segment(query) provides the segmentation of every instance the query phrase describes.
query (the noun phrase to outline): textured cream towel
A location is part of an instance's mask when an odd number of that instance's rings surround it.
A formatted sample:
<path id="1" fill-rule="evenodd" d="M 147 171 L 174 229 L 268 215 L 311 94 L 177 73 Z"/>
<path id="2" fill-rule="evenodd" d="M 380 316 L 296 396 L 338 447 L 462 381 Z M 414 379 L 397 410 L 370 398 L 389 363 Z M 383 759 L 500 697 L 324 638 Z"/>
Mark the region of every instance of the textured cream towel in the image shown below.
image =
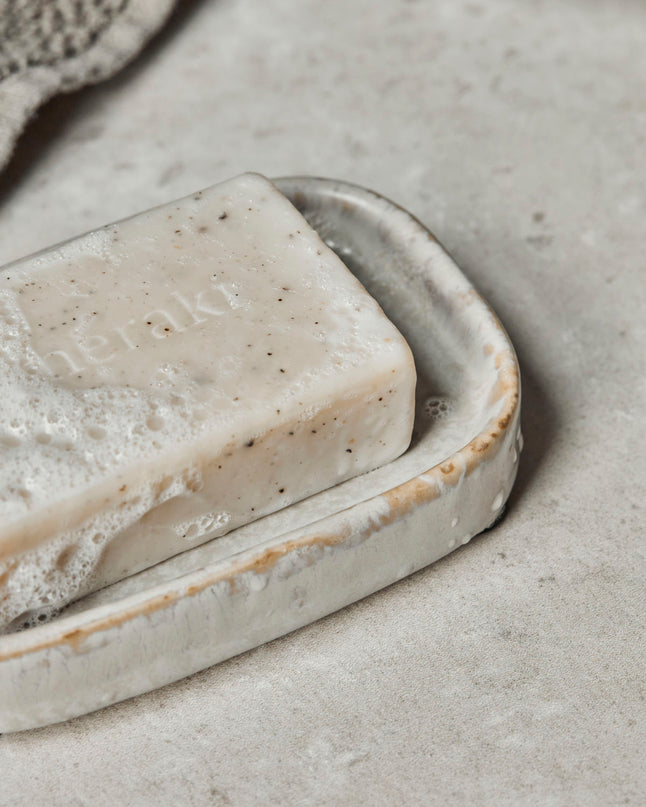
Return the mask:
<path id="1" fill-rule="evenodd" d="M 8 161 L 18 136 L 38 106 L 58 92 L 75 90 L 83 85 L 102 80 L 115 73 L 137 54 L 146 42 L 162 25 L 174 5 L 174 0 L 0 0 L 0 168 Z"/>

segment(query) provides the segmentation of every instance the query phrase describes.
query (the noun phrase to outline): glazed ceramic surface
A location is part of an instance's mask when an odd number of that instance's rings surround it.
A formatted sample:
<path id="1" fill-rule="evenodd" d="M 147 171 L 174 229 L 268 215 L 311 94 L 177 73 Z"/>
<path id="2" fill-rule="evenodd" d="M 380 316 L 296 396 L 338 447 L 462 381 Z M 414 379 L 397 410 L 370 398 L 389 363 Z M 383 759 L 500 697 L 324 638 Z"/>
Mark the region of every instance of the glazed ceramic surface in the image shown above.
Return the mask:
<path id="1" fill-rule="evenodd" d="M 104 589 L 70 606 L 54 621 L 29 630 L 0 637 L 0 732 L 15 731 L 68 719 L 164 685 L 296 629 L 384 587 L 442 557 L 492 524 L 500 516 L 514 480 L 522 441 L 519 429 L 520 381 L 515 353 L 498 319 L 429 232 L 407 212 L 374 193 L 345 183 L 306 177 L 277 180 L 277 184 L 373 294 L 413 348 L 418 375 L 416 422 L 411 448 L 397 461 L 269 516 Z"/>

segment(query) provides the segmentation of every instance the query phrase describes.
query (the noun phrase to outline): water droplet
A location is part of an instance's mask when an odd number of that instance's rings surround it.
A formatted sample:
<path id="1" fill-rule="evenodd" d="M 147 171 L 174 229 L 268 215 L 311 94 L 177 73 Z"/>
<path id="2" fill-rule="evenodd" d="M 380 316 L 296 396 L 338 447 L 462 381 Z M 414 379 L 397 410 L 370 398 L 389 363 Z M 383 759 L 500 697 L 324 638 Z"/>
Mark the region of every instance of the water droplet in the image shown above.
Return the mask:
<path id="1" fill-rule="evenodd" d="M 499 510 L 503 503 L 504 499 L 504 492 L 501 490 L 496 496 L 491 506 L 491 510 L 495 512 Z"/>
<path id="2" fill-rule="evenodd" d="M 462 539 L 461 543 L 464 545 L 468 543 L 471 539 L 472 536 L 468 534 L 462 538 Z"/>
<path id="3" fill-rule="evenodd" d="M 454 517 L 451 523 L 451 527 L 454 528 L 458 525 L 459 521 L 458 517 Z"/>

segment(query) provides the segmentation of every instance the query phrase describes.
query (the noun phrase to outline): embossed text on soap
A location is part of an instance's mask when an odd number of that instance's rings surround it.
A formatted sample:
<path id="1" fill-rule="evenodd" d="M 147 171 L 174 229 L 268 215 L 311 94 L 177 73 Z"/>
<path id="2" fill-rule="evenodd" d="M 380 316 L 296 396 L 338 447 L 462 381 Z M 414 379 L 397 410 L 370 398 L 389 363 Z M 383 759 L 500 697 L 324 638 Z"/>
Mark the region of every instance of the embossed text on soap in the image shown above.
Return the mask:
<path id="1" fill-rule="evenodd" d="M 31 331 L 30 345 L 39 358 L 43 372 L 62 383 L 85 387 L 106 384 L 140 387 L 149 387 L 160 365 L 181 367 L 189 373 L 201 330 L 217 328 L 221 316 L 239 305 L 234 289 L 229 285 L 195 273 L 187 274 L 181 288 L 162 270 L 152 276 L 116 277 L 105 263 L 89 255 L 84 266 L 57 273 L 43 272 L 37 278 L 14 288 L 18 305 Z"/>

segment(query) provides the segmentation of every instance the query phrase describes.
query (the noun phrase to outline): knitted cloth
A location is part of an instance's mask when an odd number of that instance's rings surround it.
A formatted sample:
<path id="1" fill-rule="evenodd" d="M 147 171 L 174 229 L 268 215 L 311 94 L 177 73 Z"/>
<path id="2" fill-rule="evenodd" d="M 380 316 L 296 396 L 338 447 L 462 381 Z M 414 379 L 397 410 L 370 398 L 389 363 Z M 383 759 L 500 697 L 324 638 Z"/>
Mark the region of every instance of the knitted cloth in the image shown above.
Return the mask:
<path id="1" fill-rule="evenodd" d="M 160 28 L 174 5 L 174 0 L 0 0 L 0 168 L 8 161 L 18 136 L 38 106 L 58 92 L 70 91 L 111 76 L 133 58 L 151 36 Z"/>

